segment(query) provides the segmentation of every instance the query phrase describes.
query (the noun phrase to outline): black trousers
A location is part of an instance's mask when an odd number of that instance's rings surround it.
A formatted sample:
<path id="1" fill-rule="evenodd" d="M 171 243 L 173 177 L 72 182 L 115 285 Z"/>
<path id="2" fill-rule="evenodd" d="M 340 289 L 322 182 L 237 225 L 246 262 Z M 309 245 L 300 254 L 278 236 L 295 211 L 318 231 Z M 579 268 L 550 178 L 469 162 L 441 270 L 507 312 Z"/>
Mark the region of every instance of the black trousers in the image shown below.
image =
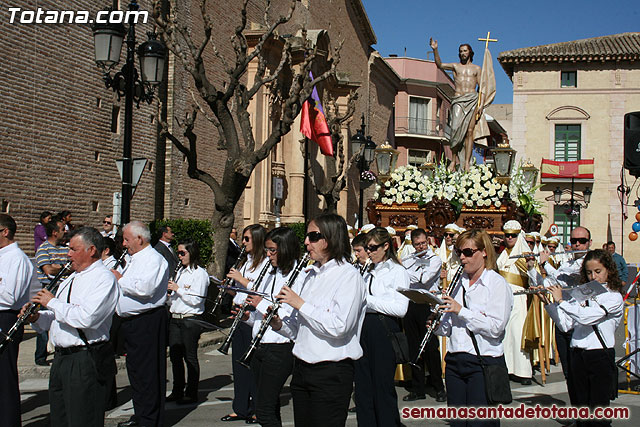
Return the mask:
<path id="1" fill-rule="evenodd" d="M 292 379 L 290 385 L 292 394 L 294 411 L 294 422 L 295 426 L 314 427 L 343 427 L 346 422 L 351 395 L 353 390 L 354 372 L 354 363 L 352 359 L 347 359 L 335 362 L 322 362 L 314 364 L 310 364 L 294 357 L 294 365 Z"/>
<path id="2" fill-rule="evenodd" d="M 372 313 L 367 313 L 362 327 L 360 343 L 363 350 L 363 356 L 355 362 L 355 400 L 358 425 L 370 427 L 378 426 L 383 427 L 400 426 L 400 420 L 394 379 L 396 366 L 395 353 L 385 327 L 380 320 L 380 315 Z M 400 330 L 398 324 L 390 318 L 385 318 L 387 327 L 392 333 Z"/>
<path id="3" fill-rule="evenodd" d="M 440 358 L 439 345 L 437 335 L 433 335 L 427 343 L 423 354 L 417 365 L 424 369 L 421 369 L 411 365 L 411 371 L 412 375 L 411 382 L 410 391 L 421 395 L 425 394 L 425 367 L 429 374 L 430 385 L 438 392 L 444 390 L 444 385 L 442 379 L 442 366 Z M 404 331 L 407 338 L 411 360 L 415 360 L 419 351 L 419 347 L 426 333 L 426 321 L 431 312 L 429 305 L 409 302 L 408 311 L 403 319 Z"/>
<path id="4" fill-rule="evenodd" d="M 164 422 L 164 412 L 166 389 L 166 344 L 168 323 L 166 307 L 162 306 L 132 317 L 123 318 L 120 330 L 125 342 L 127 372 L 132 389 L 132 393 L 135 416 L 139 424 L 147 427 L 162 426 Z"/>
<path id="5" fill-rule="evenodd" d="M 179 396 L 185 395 L 191 398 L 197 399 L 200 370 L 198 358 L 198 343 L 202 329 L 200 325 L 187 319 L 175 319 L 171 318 L 169 325 L 169 340 L 170 358 L 172 366 L 173 380 L 173 394 Z M 185 390 L 185 363 L 187 368 L 187 373 L 186 392 Z"/>
<path id="6" fill-rule="evenodd" d="M 9 427 L 20 426 L 21 422 L 20 393 L 17 366 L 17 361 L 19 349 L 19 344 L 23 337 L 23 326 L 18 331 L 13 341 L 7 343 L 6 347 L 0 357 L 0 412 L 3 425 Z M 0 311 L 0 329 L 4 332 L 8 331 L 15 323 L 17 319 L 18 311 Z"/>
<path id="7" fill-rule="evenodd" d="M 446 366 L 445 377 L 447 392 L 447 405 L 453 407 L 471 407 L 488 406 L 485 389 L 485 385 L 484 376 L 480 362 L 475 354 L 465 353 L 448 353 L 445 357 Z M 499 420 L 459 420 L 455 419 L 450 421 L 450 426 L 456 427 L 469 426 L 499 426 Z M 496 357 L 482 356 L 486 365 L 499 364 L 505 364 L 504 356 Z"/>
<path id="8" fill-rule="evenodd" d="M 568 332 L 564 332 L 559 329 L 556 324 L 555 329 L 556 346 L 558 351 L 558 356 L 560 360 L 565 380 L 569 381 L 568 380 L 570 373 L 570 346 L 572 335 L 572 330 Z"/>
<path id="9" fill-rule="evenodd" d="M 105 408 L 113 370 L 115 370 L 115 360 L 109 343 L 105 343 L 98 346 L 67 354 L 56 351 L 50 373 L 49 390 L 51 427 L 71 427 L 104 426 L 104 420 Z"/>
<path id="10" fill-rule="evenodd" d="M 255 406 L 257 419 L 262 427 L 278 427 L 282 425 L 281 421 L 280 406 L 280 393 L 287 379 L 291 374 L 293 366 L 293 356 L 291 352 L 293 347 L 293 343 L 289 343 L 271 344 L 267 343 L 261 345 L 257 350 L 251 362 L 251 367 L 257 386 L 257 393 Z"/>
<path id="11" fill-rule="evenodd" d="M 609 386 L 613 380 L 613 376 L 617 375 L 617 371 L 614 367 L 614 349 L 604 349 L 584 350 L 576 348 L 571 348 L 570 365 L 570 381 L 575 401 L 571 402 L 573 407 L 582 407 L 587 406 L 591 408 L 600 407 L 609 407 L 610 403 L 610 390 Z M 611 424 L 611 420 L 602 420 L 577 420 L 578 426 L 606 426 Z"/>
<path id="12" fill-rule="evenodd" d="M 244 354 L 248 348 L 252 340 L 252 327 L 243 322 L 241 322 L 233 336 L 232 343 L 232 369 L 234 381 L 234 397 L 232 407 L 234 412 L 241 417 L 251 417 L 255 412 L 255 401 L 257 394 L 257 389 L 254 377 L 251 370 L 239 364 L 238 361 Z"/>

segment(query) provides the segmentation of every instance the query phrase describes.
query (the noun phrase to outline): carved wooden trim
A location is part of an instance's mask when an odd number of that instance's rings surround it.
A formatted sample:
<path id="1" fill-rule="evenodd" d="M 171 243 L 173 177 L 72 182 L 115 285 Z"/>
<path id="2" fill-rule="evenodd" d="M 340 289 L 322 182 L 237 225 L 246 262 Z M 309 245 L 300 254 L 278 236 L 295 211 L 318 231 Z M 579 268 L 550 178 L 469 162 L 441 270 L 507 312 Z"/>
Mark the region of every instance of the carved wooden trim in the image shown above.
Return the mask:
<path id="1" fill-rule="evenodd" d="M 469 216 L 464 218 L 462 226 L 466 229 L 480 228 L 481 229 L 489 229 L 493 228 L 495 223 L 493 218 L 477 215 Z"/>
<path id="2" fill-rule="evenodd" d="M 405 228 L 410 225 L 418 225 L 418 216 L 413 214 L 396 214 L 394 215 L 390 215 L 389 218 L 390 223 L 389 225 L 395 228 Z"/>

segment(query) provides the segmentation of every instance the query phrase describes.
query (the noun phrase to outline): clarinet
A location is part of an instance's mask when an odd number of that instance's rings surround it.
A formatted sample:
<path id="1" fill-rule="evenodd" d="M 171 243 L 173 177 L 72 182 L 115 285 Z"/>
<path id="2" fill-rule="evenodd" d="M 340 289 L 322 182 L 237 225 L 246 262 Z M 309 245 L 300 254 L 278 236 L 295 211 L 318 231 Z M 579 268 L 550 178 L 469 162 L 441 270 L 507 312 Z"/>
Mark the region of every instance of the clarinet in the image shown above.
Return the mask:
<path id="1" fill-rule="evenodd" d="M 9 342 L 13 342 L 20 327 L 24 325 L 29 317 L 37 313 L 42 308 L 41 304 L 37 303 L 35 304 L 31 304 L 18 318 L 16 322 L 9 330 L 5 335 L 4 333 L 5 340 L 0 345 L 0 355 L 2 353 Z M 71 270 L 72 261 L 68 261 L 51 281 L 44 288 L 42 288 L 54 294 L 58 287 L 58 283 L 63 276 Z"/>
<path id="2" fill-rule="evenodd" d="M 221 354 L 227 355 L 232 341 L 233 336 L 240 323 L 245 312 L 249 305 L 246 299 L 236 315 L 225 340 L 218 350 Z M 259 274 L 253 285 L 251 289 L 252 291 L 256 291 L 261 283 L 267 271 L 271 266 L 270 262 L 267 262 Z"/>
<path id="3" fill-rule="evenodd" d="M 414 361 L 409 364 L 421 370 L 421 367 L 417 364 L 424 351 L 428 342 L 440 323 L 442 317 L 444 313 L 438 310 L 437 305 L 435 309 L 437 313 L 427 330 L 426 333 L 421 342 L 418 353 Z M 458 284 L 461 283 L 462 274 L 465 266 L 461 264 L 456 271 L 452 280 L 446 290 L 443 290 L 442 296 L 452 296 Z"/>
<path id="4" fill-rule="evenodd" d="M 278 301 L 271 306 L 271 310 L 263 319 L 257 333 L 246 352 L 238 362 L 245 367 L 250 368 L 251 360 L 269 326 L 272 320 L 276 315 L 282 303 Z M 299 261 L 297 265 L 292 272 L 285 286 L 290 288 L 295 282 L 300 272 L 308 263 L 310 257 L 308 253 L 306 253 Z"/>
<path id="5" fill-rule="evenodd" d="M 127 251 L 125 250 L 118 259 L 112 268 L 113 270 L 117 270 L 117 268 L 123 265 L 125 261 L 125 258 L 127 254 Z"/>
<path id="6" fill-rule="evenodd" d="M 213 306 L 209 312 L 210 315 L 213 315 L 222 302 L 225 292 L 224 288 L 229 286 L 230 278 L 226 277 L 221 284 L 221 287 L 217 296 L 215 302 Z M 237 269 L 240 265 L 243 259 L 246 252 L 246 247 L 243 246 L 241 251 L 232 268 L 233 269 Z"/>
<path id="7" fill-rule="evenodd" d="M 180 263 L 179 261 L 171 276 L 170 277 L 169 281 L 175 281 L 176 278 L 179 271 L 182 267 L 181 261 Z M 167 291 L 168 296 L 169 295 L 171 295 L 173 291 L 169 289 Z"/>
<path id="8" fill-rule="evenodd" d="M 361 275 L 365 275 L 363 274 L 368 271 L 368 270 L 371 265 L 371 258 L 367 258 L 366 262 L 359 268 L 359 271 Z"/>

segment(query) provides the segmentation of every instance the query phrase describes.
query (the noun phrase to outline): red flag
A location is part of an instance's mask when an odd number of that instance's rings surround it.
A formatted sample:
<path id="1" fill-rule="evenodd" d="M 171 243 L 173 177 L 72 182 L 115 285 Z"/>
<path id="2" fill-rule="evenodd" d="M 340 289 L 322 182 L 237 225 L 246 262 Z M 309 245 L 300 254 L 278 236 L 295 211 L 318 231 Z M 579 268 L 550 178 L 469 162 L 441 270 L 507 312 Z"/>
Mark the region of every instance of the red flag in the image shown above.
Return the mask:
<path id="1" fill-rule="evenodd" d="M 325 116 L 316 88 L 314 87 L 310 98 L 305 101 L 302 106 L 301 116 L 300 131 L 303 135 L 317 143 L 320 147 L 321 153 L 327 156 L 333 156 L 334 154 L 332 139 Z M 310 72 L 310 76 L 313 81 L 313 76 Z"/>

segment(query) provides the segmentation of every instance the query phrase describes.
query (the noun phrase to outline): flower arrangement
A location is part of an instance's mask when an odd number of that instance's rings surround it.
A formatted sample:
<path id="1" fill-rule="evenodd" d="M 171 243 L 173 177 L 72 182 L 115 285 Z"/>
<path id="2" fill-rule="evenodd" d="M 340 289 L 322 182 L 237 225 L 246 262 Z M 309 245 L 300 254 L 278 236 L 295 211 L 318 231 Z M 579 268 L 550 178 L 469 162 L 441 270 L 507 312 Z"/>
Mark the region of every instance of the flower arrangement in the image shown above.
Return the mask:
<path id="1" fill-rule="evenodd" d="M 419 169 L 413 166 L 404 166 L 397 168 L 383 185 L 376 185 L 375 199 L 386 205 L 408 203 L 416 203 L 423 206 L 435 197 L 449 200 L 457 209 L 461 209 L 463 205 L 469 208 L 500 207 L 508 195 L 518 206 L 522 206 L 528 214 L 538 213 L 542 203 L 535 200 L 534 193 L 540 187 L 532 187 L 526 183 L 520 166 L 512 172 L 510 186 L 497 181 L 490 167 L 485 164 L 473 164 L 468 172 L 460 171 L 450 172 L 442 161 L 436 168 L 431 179 L 423 176 Z"/>
<path id="2" fill-rule="evenodd" d="M 362 172 L 360 176 L 360 180 L 361 182 L 370 183 L 376 182 L 377 178 L 377 177 L 374 172 L 373 172 L 369 170 L 366 170 Z"/>

